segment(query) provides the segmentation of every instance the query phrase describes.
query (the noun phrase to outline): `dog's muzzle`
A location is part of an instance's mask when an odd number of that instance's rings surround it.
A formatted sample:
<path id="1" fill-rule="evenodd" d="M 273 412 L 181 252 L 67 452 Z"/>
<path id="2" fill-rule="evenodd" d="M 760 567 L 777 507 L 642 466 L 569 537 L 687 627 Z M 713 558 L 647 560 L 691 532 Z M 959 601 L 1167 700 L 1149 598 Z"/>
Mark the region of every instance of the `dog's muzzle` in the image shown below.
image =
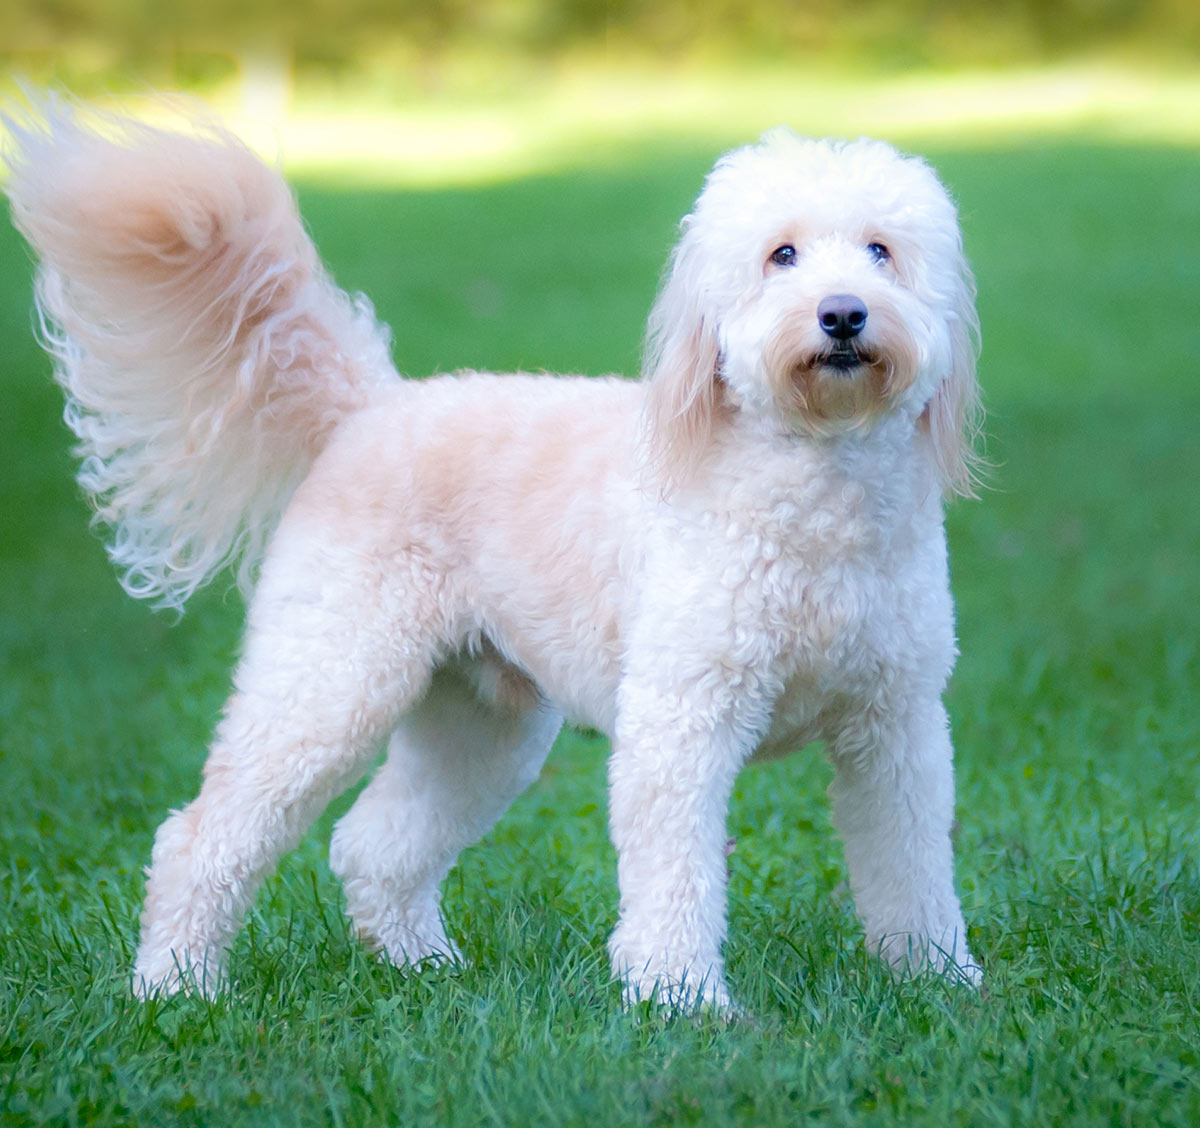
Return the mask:
<path id="1" fill-rule="evenodd" d="M 863 299 L 851 294 L 835 294 L 824 298 L 819 304 L 816 312 L 818 324 L 823 332 L 833 343 L 833 347 L 819 356 L 816 361 L 819 366 L 840 373 L 848 373 L 862 365 L 872 363 L 873 357 L 856 342 L 856 338 L 861 334 L 868 320 L 868 309 Z"/>

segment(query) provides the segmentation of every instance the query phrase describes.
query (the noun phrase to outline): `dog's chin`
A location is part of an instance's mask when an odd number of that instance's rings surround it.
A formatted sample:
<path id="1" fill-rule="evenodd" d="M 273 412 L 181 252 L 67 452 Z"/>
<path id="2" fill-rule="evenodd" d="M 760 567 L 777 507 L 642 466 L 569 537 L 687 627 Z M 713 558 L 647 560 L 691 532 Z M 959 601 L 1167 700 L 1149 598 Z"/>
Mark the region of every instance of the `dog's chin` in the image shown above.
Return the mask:
<path id="1" fill-rule="evenodd" d="M 808 428 L 820 433 L 838 432 L 867 425 L 886 411 L 895 393 L 895 365 L 880 353 L 851 346 L 840 346 L 833 349 L 803 357 L 792 366 L 787 381 L 788 407 L 797 414 Z"/>

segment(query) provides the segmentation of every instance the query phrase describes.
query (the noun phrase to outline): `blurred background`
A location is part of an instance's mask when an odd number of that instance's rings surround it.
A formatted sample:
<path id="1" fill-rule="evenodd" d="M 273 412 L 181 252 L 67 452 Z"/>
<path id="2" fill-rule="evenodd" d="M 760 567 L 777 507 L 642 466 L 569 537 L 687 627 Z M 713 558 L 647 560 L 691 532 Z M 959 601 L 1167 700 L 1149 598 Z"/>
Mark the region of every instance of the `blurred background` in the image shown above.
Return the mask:
<path id="1" fill-rule="evenodd" d="M 150 89 L 192 90 L 219 105 L 265 148 L 276 146 L 293 165 L 324 167 L 359 163 L 361 176 L 404 180 L 479 179 L 544 167 L 610 142 L 670 133 L 721 142 L 783 120 L 812 132 L 993 133 L 998 129 L 1078 124 L 1192 138 L 1199 129 L 1194 81 L 1200 52 L 1200 7 L 1191 0 L 661 0 L 435 0 L 431 3 L 387 0 L 185 0 L 1 0 L 0 63 L 9 74 L 62 85 L 78 93 L 136 95 Z"/>
<path id="2" fill-rule="evenodd" d="M 170 4 L 140 0 L 5 0 L 2 56 L 9 65 L 79 85 L 128 85 L 139 81 L 213 88 L 254 70 L 264 55 L 289 69 L 296 81 L 383 86 L 395 93 L 428 93 L 454 87 L 496 91 L 579 60 L 645 64 L 656 68 L 754 61 L 766 66 L 809 67 L 815 63 L 899 71 L 930 67 L 1029 65 L 1094 53 L 1133 62 L 1195 61 L 1200 12 L 1190 0 L 802 0 L 449 0 L 415 3 L 410 0 L 190 0 Z"/>

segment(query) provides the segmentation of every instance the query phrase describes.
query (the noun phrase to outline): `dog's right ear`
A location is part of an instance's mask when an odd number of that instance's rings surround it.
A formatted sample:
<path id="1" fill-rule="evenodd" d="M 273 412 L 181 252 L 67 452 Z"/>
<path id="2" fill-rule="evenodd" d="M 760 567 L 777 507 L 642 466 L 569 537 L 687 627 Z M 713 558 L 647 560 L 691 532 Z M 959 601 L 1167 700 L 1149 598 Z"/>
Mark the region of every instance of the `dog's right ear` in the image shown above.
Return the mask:
<path id="1" fill-rule="evenodd" d="M 689 478 L 707 448 L 723 403 L 718 376 L 720 357 L 714 314 L 703 309 L 696 248 L 686 234 L 673 252 L 666 280 L 650 313 L 642 372 L 646 387 L 644 430 L 651 465 L 669 489 Z"/>

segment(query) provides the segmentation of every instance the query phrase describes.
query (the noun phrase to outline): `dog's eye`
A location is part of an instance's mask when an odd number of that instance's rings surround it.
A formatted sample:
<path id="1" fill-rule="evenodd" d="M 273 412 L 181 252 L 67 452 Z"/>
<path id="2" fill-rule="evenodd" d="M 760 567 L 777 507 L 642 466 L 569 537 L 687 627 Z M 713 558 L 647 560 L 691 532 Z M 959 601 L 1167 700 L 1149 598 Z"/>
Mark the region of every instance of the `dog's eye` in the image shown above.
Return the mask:
<path id="1" fill-rule="evenodd" d="M 789 267 L 794 266 L 797 260 L 797 253 L 795 247 L 789 244 L 785 244 L 775 249 L 770 256 L 770 261 L 776 265 Z"/>
<path id="2" fill-rule="evenodd" d="M 891 257 L 889 249 L 881 243 L 873 242 L 867 245 L 866 250 L 872 257 L 875 263 L 882 264 L 890 261 Z"/>

